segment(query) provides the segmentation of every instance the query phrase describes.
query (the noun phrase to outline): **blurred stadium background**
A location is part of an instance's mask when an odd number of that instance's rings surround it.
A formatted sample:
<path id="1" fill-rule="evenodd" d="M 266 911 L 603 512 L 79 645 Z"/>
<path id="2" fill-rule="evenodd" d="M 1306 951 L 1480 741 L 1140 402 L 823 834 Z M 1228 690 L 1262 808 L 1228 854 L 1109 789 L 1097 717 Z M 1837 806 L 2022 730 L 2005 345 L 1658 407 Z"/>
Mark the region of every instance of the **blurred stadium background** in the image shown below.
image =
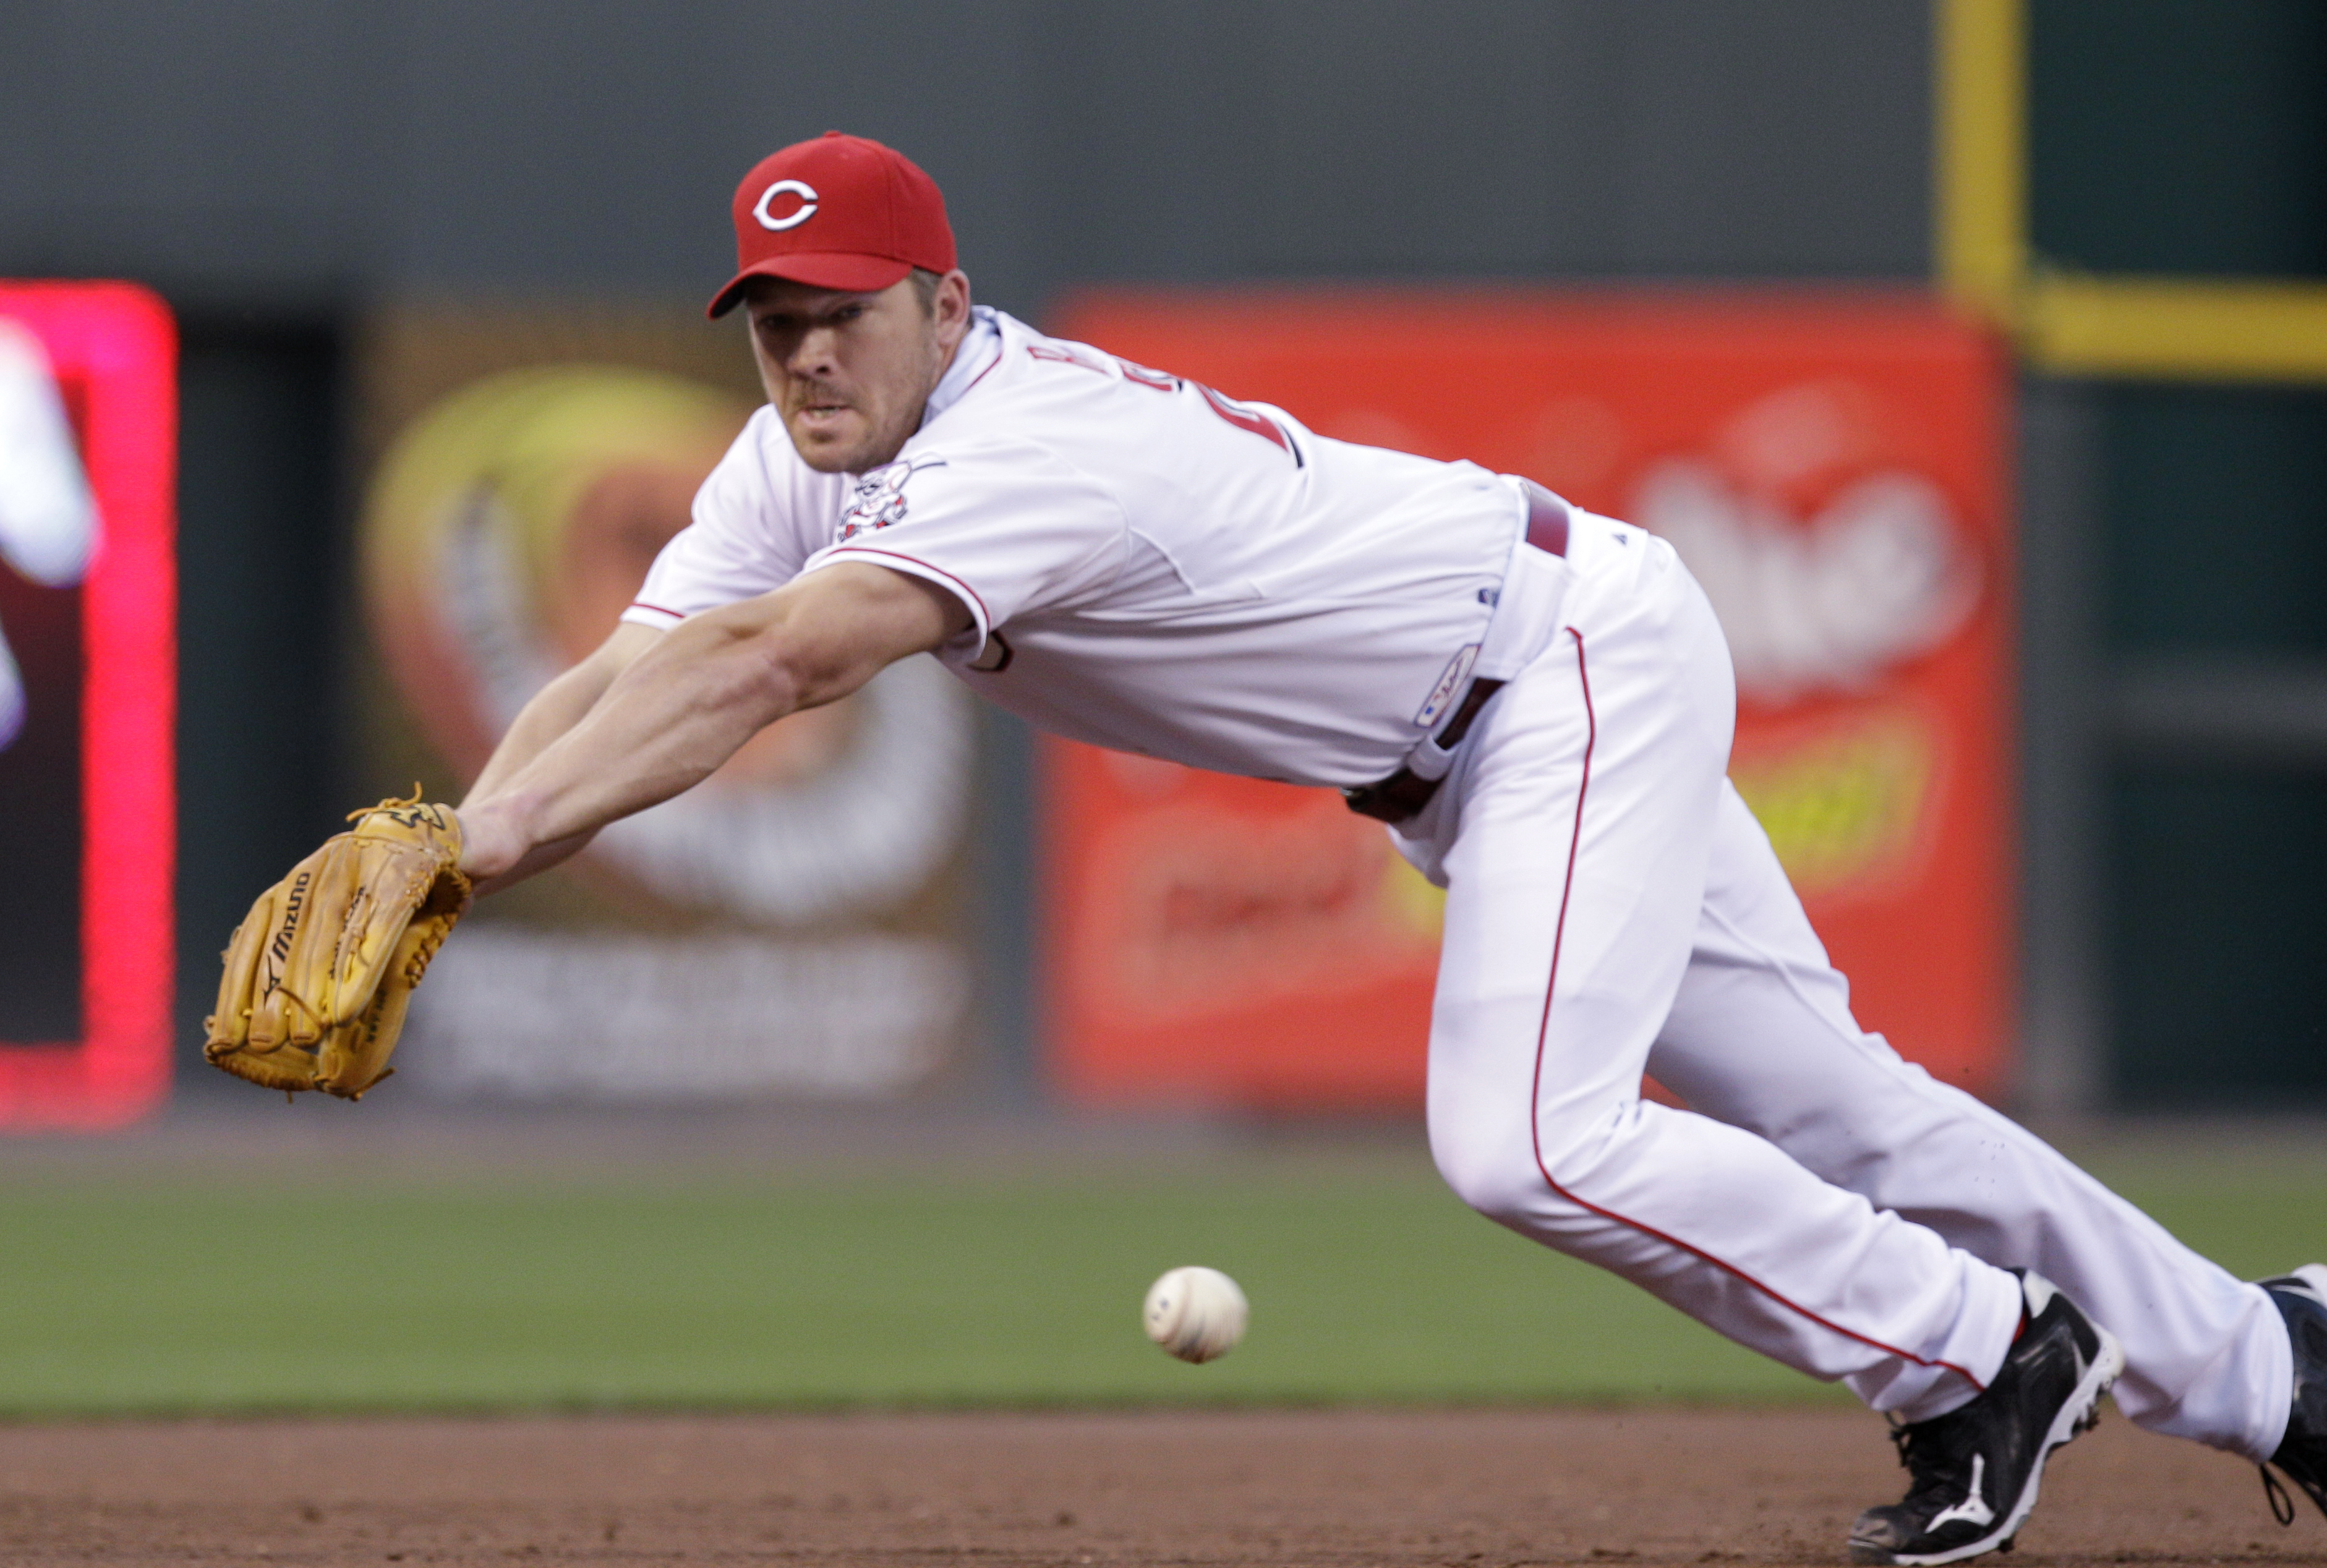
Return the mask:
<path id="1" fill-rule="evenodd" d="M 199 1063 L 217 950 L 250 899 L 358 805 L 418 779 L 456 793 L 529 685 L 596 639 L 754 394 L 736 331 L 699 320 L 728 256 L 732 182 L 768 149 L 837 126 L 898 145 L 942 184 L 978 299 L 1354 435 L 1529 471 L 1604 510 L 1659 512 L 1708 578 L 1727 560 L 1763 639 L 1739 771 L 1877 1023 L 1908 1052 L 2041 1122 L 2233 1268 L 2278 1268 L 2321 1238 L 2327 1050 L 2327 12 L 2308 0 L 1332 0 L 556 5 L 19 4 L 0 18 L 1 280 L 128 280 L 106 322 L 174 321 L 175 439 L 175 683 L 105 686 L 171 570 L 140 565 L 99 439 L 112 362 L 52 335 L 45 349 L 103 515 L 88 581 L 7 535 L 0 614 L 26 698 L 0 793 L 0 1412 L 896 1401 L 1771 1398 L 1816 1391 L 1466 1216 L 1435 1186 L 1414 1121 L 1434 909 L 1332 801 L 1057 748 L 906 670 L 839 716 L 780 727 L 712 791 L 467 927 L 430 983 L 398 1082 L 362 1106 L 273 1105 Z M 1877 556 L 1936 585 L 1888 619 L 1902 641 L 1823 666 L 1801 651 L 1780 571 L 1867 518 Z M 1198 1258 L 1245 1277 L 1261 1324 L 1248 1352 L 1200 1376 L 1162 1362 L 1129 1330 L 1146 1278 Z M 361 1356 L 296 1372 L 209 1329 L 265 1293 L 285 1321 L 380 1322 Z M 175 883 L 166 923 L 102 877 L 167 791 L 174 780 Z M 173 768 L 133 737 L 174 701 Z M 62 294 L 15 289 L 0 308 L 35 327 Z"/>

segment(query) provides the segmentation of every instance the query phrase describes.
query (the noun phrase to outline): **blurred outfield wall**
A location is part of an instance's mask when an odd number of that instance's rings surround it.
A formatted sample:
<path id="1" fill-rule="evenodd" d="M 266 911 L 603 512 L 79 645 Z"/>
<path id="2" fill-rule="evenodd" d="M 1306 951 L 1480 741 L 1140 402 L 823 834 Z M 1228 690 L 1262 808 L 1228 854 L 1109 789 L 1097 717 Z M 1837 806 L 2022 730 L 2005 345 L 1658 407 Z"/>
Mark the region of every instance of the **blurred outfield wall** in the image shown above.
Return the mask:
<path id="1" fill-rule="evenodd" d="M 340 701 L 360 661 L 353 537 L 364 446 L 353 422 L 359 345 L 380 309 L 459 299 L 667 311 L 673 333 L 741 357 L 741 342 L 696 319 L 706 280 L 722 275 L 731 182 L 768 147 L 836 126 L 885 138 L 921 160 L 942 182 L 980 297 L 1035 318 L 1070 284 L 1265 277 L 1916 276 L 1925 266 L 1926 20 L 1921 5 L 1837 0 L 1762 14 L 1730 5 L 1341 4 L 1140 5 L 1051 0 L 965 5 L 925 1 L 852 7 L 844 42 L 824 6 L 729 4 L 583 11 L 539 5 L 228 7 L 197 14 L 137 5 L 13 7 L 0 59 L 0 132 L 40 154 L 0 170 L 0 274 L 129 274 L 162 288 L 183 325 L 184 814 L 179 1014 L 190 1027 L 206 1008 L 215 951 L 251 894 L 381 784 L 366 770 L 360 730 Z M 974 858 L 980 1031 L 1002 1085 L 1027 1081 L 1031 809 L 1026 736 L 1008 720 L 981 716 Z M 277 765 L 288 740 L 320 765 Z"/>
<path id="2" fill-rule="evenodd" d="M 824 6 L 730 3 L 575 11 L 546 4 L 161 6 L 25 0 L 0 29 L 0 275 L 130 275 L 162 290 L 182 325 L 180 1020 L 191 1040 L 220 943 L 253 891 L 379 788 L 342 695 L 358 667 L 356 347 L 382 312 L 460 302 L 660 313 L 712 354 L 743 348 L 694 316 L 728 248 L 724 206 L 734 175 L 771 146 L 837 125 L 904 147 L 943 182 L 980 297 L 1039 320 L 1070 286 L 1260 281 L 1920 281 L 1931 272 L 1932 10 L 1920 0 L 1724 0 L 1201 3 L 1162 8 L 1098 0 L 900 1 L 851 7 L 845 38 Z M 2303 746 L 2211 746 L 2128 709 L 2124 679 L 2211 658 L 2305 674 L 2327 646 L 2327 530 L 2319 515 L 2327 402 L 2312 390 L 2068 381 L 2027 381 L 2030 1050 L 2074 1061 L 2054 1104 L 2327 1098 L 2313 1022 L 2327 1002 L 2327 770 Z M 2030 5 L 2032 241 L 2043 265 L 2104 271 L 2314 275 L 2327 270 L 2327 21 L 2304 0 L 2036 0 Z M 1021 730 L 982 715 L 969 861 L 975 1034 L 995 1085 L 1028 1083 L 1031 764 Z"/>

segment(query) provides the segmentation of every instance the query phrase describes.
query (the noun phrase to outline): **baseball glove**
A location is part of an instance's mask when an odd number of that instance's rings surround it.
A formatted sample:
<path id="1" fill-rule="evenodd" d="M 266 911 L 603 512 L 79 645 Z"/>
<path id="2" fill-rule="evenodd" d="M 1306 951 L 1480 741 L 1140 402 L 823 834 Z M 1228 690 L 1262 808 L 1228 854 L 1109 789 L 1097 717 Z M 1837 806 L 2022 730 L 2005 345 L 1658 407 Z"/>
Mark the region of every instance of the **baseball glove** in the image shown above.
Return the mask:
<path id="1" fill-rule="evenodd" d="M 457 868 L 463 843 L 458 821 L 448 807 L 422 802 L 416 795 L 350 815 L 353 830 L 335 835 L 258 899 L 229 943 L 215 1013 L 206 1021 L 205 1057 L 218 1067 L 270 1089 L 320 1090 L 354 1100 L 383 1078 L 415 987 L 470 901 L 471 881 Z"/>

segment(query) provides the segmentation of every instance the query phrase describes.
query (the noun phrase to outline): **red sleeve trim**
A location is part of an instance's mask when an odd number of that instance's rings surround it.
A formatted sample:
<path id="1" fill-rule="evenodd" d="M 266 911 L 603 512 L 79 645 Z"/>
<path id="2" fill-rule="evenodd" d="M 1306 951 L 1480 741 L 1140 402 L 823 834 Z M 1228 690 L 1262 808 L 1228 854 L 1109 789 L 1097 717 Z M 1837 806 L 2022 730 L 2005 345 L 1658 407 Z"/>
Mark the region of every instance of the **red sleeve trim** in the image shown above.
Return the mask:
<path id="1" fill-rule="evenodd" d="M 668 615 L 683 620 L 687 618 L 686 613 L 642 601 L 633 601 L 630 608 L 647 610 L 658 613 Z"/>

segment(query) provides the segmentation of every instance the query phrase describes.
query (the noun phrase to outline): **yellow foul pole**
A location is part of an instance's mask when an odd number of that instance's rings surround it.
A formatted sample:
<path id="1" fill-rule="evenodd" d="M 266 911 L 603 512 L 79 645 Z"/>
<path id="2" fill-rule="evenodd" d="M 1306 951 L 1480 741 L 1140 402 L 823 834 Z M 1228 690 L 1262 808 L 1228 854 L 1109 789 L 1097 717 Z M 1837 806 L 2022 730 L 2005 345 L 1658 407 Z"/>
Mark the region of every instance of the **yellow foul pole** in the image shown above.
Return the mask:
<path id="1" fill-rule="evenodd" d="M 2025 19 L 2023 0 L 1937 0 L 1935 6 L 1935 223 L 1939 285 L 1953 299 L 2003 326 L 2018 320 L 2020 292 L 2027 274 L 2025 152 Z"/>

